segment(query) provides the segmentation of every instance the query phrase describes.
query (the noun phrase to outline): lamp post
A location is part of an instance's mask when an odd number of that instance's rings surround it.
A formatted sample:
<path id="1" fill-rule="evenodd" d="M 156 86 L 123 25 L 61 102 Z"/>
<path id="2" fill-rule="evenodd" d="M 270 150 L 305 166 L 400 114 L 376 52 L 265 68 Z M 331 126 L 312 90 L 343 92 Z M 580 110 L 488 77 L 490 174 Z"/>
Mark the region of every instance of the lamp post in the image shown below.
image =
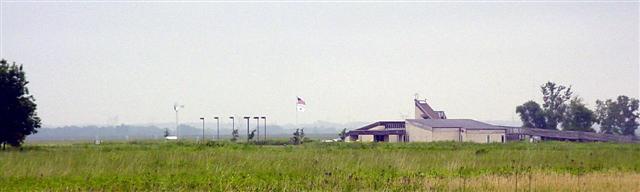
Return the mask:
<path id="1" fill-rule="evenodd" d="M 259 126 L 259 119 L 261 118 L 257 117 L 254 117 L 254 118 L 256 121 L 257 122 L 256 127 L 257 135 L 256 140 L 259 141 L 260 134 L 259 131 L 260 127 Z"/>
<path id="2" fill-rule="evenodd" d="M 217 140 L 219 140 L 219 116 L 218 118 L 217 116 L 213 118 L 216 120 L 217 124 L 216 139 Z"/>
<path id="3" fill-rule="evenodd" d="M 249 122 L 250 124 L 249 120 L 250 122 L 250 117 L 244 116 L 246 117 L 242 117 L 247 120 L 247 144 L 249 141 Z"/>
<path id="4" fill-rule="evenodd" d="M 263 132 L 264 137 L 264 141 L 268 140 L 267 139 L 267 131 L 266 120 L 266 116 L 263 116 L 260 118 L 264 120 L 264 125 L 263 123 L 264 129 L 264 134 Z"/>
<path id="5" fill-rule="evenodd" d="M 232 131 L 236 130 L 235 129 L 235 117 L 231 116 L 232 117 L 228 117 L 232 120 Z"/>
<path id="6" fill-rule="evenodd" d="M 199 119 L 202 120 L 202 141 L 204 144 L 205 134 L 205 119 L 206 118 L 202 117 Z"/>

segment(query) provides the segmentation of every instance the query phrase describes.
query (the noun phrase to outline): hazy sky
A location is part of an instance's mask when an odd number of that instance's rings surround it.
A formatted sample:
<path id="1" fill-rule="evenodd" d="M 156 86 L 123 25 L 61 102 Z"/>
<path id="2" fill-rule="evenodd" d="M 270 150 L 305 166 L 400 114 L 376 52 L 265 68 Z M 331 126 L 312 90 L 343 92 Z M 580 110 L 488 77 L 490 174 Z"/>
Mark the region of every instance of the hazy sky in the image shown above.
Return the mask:
<path id="1" fill-rule="evenodd" d="M 436 110 L 445 110 L 449 118 L 471 118 L 481 120 L 518 120 L 514 107 L 532 99 L 540 101 L 539 86 L 549 80 L 569 85 L 593 108 L 595 99 L 612 98 L 621 94 L 639 97 L 639 2 L 613 3 L 394 3 L 389 2 L 367 3 L 356 2 L 308 3 L 281 2 L 277 3 L 208 3 L 204 2 L 178 3 L 48 3 L 3 1 L 0 6 L 1 20 L 0 57 L 24 64 L 31 92 L 37 100 L 39 114 L 46 125 L 95 124 L 113 123 L 116 116 L 119 123 L 153 123 L 174 121 L 173 103 L 177 101 L 185 105 L 180 118 L 185 121 L 198 121 L 199 116 L 268 114 L 271 122 L 294 123 L 296 95 L 307 101 L 307 112 L 300 114 L 300 122 L 328 121 L 341 122 L 400 119 L 404 115 L 412 116 L 414 92 L 426 98 Z"/>

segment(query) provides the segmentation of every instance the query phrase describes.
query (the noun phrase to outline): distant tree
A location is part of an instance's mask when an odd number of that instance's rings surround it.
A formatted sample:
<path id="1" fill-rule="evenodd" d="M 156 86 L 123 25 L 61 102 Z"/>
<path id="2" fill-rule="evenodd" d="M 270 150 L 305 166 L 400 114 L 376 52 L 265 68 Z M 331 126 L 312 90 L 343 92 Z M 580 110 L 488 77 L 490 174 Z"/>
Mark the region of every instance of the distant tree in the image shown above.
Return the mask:
<path id="1" fill-rule="evenodd" d="M 302 129 L 295 129 L 297 130 L 293 133 L 293 137 L 290 138 L 290 143 L 293 144 L 298 145 L 296 144 L 301 144 L 303 143 L 305 138 L 304 137 L 304 130 Z"/>
<path id="2" fill-rule="evenodd" d="M 546 124 L 545 129 L 557 129 L 557 125 L 563 121 L 563 116 L 567 107 L 566 103 L 571 97 L 572 94 L 571 87 L 572 86 L 566 87 L 562 85 L 558 85 L 553 82 L 548 82 L 541 86 L 541 90 L 543 95 L 543 106 L 545 117 Z"/>
<path id="3" fill-rule="evenodd" d="M 27 86 L 28 82 L 25 75 L 22 65 L 8 64 L 6 60 L 2 59 L 0 62 L 0 144 L 4 151 L 6 144 L 16 147 L 20 146 L 26 137 L 28 135 L 37 133 L 37 128 L 40 128 L 41 124 L 40 119 L 36 113 L 36 106 L 34 97 L 30 95 Z"/>
<path id="4" fill-rule="evenodd" d="M 638 117 L 639 117 L 638 110 L 639 103 L 638 99 L 630 98 L 626 96 L 622 95 L 618 96 L 616 100 L 607 99 L 606 101 L 597 100 L 596 103 L 597 107 L 596 112 L 597 120 L 600 125 L 601 132 L 604 133 L 614 134 L 631 135 L 635 135 L 635 131 L 639 125 L 637 121 Z"/>
<path id="5" fill-rule="evenodd" d="M 518 113 L 523 124 L 522 127 L 533 128 L 545 128 L 546 126 L 546 122 L 543 110 L 542 109 L 539 104 L 533 101 L 529 101 L 521 105 L 516 107 L 516 113 Z"/>
<path id="6" fill-rule="evenodd" d="M 232 136 L 231 141 L 234 142 L 238 140 L 239 136 L 239 134 L 238 129 L 233 129 L 232 132 Z"/>
<path id="7" fill-rule="evenodd" d="M 627 96 L 622 95 L 617 97 L 617 103 L 620 109 L 620 114 L 617 119 L 618 125 L 621 129 L 621 133 L 624 135 L 635 135 L 635 132 L 639 125 L 637 120 L 639 116 L 638 108 L 639 108 L 639 99 L 630 98 Z"/>
<path id="8" fill-rule="evenodd" d="M 293 137 L 290 138 L 290 143 L 293 144 L 298 144 L 300 143 L 299 136 L 299 129 L 295 129 L 297 130 L 293 133 Z"/>
<path id="9" fill-rule="evenodd" d="M 165 138 L 169 136 L 169 133 L 168 128 L 165 128 L 164 135 Z"/>
<path id="10" fill-rule="evenodd" d="M 588 108 L 582 103 L 582 99 L 578 98 L 579 97 L 574 97 L 570 102 L 565 113 L 562 123 L 563 130 L 574 131 L 596 132 L 592 127 L 593 123 L 597 121 L 594 112 Z"/>
<path id="11" fill-rule="evenodd" d="M 341 141 L 345 141 L 345 140 L 347 136 L 347 132 L 346 130 L 348 129 L 344 128 L 343 128 L 341 132 L 338 134 Z"/>
<path id="12" fill-rule="evenodd" d="M 620 129 L 616 125 L 616 120 L 617 114 L 619 110 L 616 103 L 610 99 L 605 100 L 607 101 L 596 100 L 596 115 L 598 123 L 600 126 L 600 132 L 608 134 L 620 134 Z"/>
<path id="13" fill-rule="evenodd" d="M 255 137 L 256 130 L 254 130 L 256 129 L 252 130 L 248 136 L 248 139 L 251 140 Z"/>

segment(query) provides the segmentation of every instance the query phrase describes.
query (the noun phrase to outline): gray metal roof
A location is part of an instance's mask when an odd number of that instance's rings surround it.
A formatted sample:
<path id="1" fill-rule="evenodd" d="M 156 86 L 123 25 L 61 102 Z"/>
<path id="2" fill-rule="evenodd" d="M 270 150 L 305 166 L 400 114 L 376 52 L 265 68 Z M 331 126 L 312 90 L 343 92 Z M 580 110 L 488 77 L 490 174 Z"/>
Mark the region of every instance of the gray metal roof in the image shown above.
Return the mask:
<path id="1" fill-rule="evenodd" d="M 404 129 L 387 129 L 383 130 L 354 130 L 347 132 L 347 135 L 390 135 L 405 135 L 406 133 Z"/>
<path id="2" fill-rule="evenodd" d="M 385 126 L 385 129 L 389 129 L 387 127 L 388 124 L 401 124 L 401 126 L 396 128 L 404 128 L 404 121 L 380 121 L 367 125 L 366 125 L 360 128 L 356 129 L 357 130 L 368 130 L 374 127 L 379 126 Z"/>
<path id="3" fill-rule="evenodd" d="M 506 129 L 506 128 L 489 124 L 474 120 L 468 119 L 407 119 L 406 121 L 415 125 L 422 128 L 454 128 L 475 129 Z"/>
<path id="4" fill-rule="evenodd" d="M 545 129 L 535 128 L 531 128 L 513 127 L 501 126 L 507 128 L 508 131 L 507 134 L 514 135 L 524 135 L 537 136 L 559 140 L 568 140 L 591 141 L 618 142 L 636 142 L 640 141 L 640 138 L 632 136 L 628 136 L 607 134 L 590 132 L 572 131 L 565 131 Z"/>

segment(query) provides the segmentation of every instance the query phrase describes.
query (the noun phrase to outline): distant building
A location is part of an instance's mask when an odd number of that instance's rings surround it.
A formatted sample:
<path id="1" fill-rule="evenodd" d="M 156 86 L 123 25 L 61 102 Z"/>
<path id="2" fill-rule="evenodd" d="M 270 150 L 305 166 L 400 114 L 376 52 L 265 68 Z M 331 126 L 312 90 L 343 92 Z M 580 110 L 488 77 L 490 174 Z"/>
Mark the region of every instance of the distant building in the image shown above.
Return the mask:
<path id="1" fill-rule="evenodd" d="M 531 128 L 511 127 L 494 125 L 470 119 L 448 119 L 444 111 L 436 111 L 424 100 L 415 99 L 415 119 L 407 119 L 403 121 L 379 121 L 348 132 L 347 142 L 359 141 L 364 142 L 421 142 L 444 141 L 472 142 L 481 143 L 503 143 L 509 141 L 525 140 L 530 141 L 548 140 L 571 141 L 595 141 L 634 142 L 639 139 L 635 137 L 583 132 L 550 130 Z"/>
<path id="2" fill-rule="evenodd" d="M 482 143 L 499 142 L 506 142 L 506 138 L 507 128 L 493 125 L 469 119 L 448 119 L 444 111 L 436 111 L 424 100 L 419 100 L 414 100 L 415 108 L 415 119 L 407 119 L 404 121 L 379 121 L 355 130 L 348 132 L 350 141 L 387 142 L 420 142 L 443 141 L 466 141 Z"/>

